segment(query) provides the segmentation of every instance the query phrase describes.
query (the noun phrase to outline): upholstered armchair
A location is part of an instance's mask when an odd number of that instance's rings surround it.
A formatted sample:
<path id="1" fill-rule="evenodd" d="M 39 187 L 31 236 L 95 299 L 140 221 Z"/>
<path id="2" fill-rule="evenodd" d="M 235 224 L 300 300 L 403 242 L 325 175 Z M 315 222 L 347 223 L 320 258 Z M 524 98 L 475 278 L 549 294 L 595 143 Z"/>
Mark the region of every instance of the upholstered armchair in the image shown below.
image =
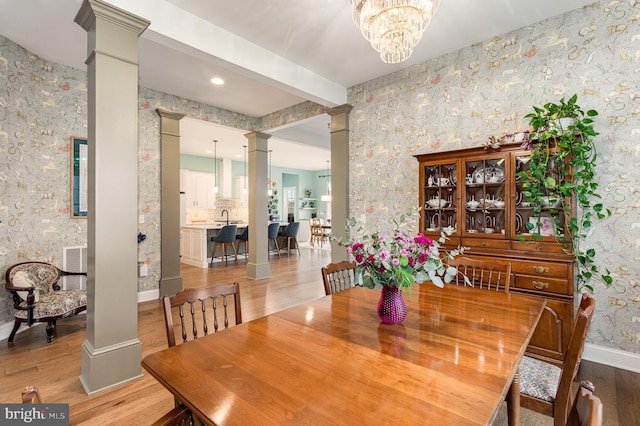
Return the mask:
<path id="1" fill-rule="evenodd" d="M 87 309 L 87 290 L 61 290 L 58 280 L 63 276 L 70 275 L 86 275 L 86 273 L 78 272 L 69 272 L 63 271 L 51 264 L 40 262 L 24 262 L 9 267 L 6 272 L 6 281 L 5 288 L 12 293 L 15 323 L 7 342 L 12 342 L 21 324 L 26 323 L 28 327 L 37 322 L 46 322 L 47 342 L 52 343 L 57 319 L 74 316 Z"/>

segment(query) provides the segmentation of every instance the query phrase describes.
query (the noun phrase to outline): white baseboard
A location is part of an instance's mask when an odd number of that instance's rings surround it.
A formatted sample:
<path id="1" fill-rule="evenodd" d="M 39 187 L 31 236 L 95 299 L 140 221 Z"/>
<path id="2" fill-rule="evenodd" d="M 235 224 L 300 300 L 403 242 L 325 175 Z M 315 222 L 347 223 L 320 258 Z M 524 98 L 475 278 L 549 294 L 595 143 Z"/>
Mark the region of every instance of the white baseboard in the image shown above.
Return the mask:
<path id="1" fill-rule="evenodd" d="M 583 359 L 605 365 L 630 371 L 640 373 L 640 354 L 609 348 L 587 343 L 583 353 Z"/>
<path id="2" fill-rule="evenodd" d="M 156 300 L 159 299 L 159 289 L 153 289 L 155 290 L 150 290 L 139 292 L 138 293 L 138 303 L 152 300 Z"/>

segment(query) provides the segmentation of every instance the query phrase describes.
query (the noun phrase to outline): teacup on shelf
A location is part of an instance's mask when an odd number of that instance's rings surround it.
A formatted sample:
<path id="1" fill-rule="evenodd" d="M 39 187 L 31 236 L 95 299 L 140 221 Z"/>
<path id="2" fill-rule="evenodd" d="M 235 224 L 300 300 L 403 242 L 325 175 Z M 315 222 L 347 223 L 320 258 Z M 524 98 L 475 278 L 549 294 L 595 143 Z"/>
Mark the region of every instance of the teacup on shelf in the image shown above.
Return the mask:
<path id="1" fill-rule="evenodd" d="M 474 210 L 480 206 L 480 202 L 473 200 L 466 202 L 467 209 L 468 208 Z"/>
<path id="2" fill-rule="evenodd" d="M 493 202 L 493 206 L 496 208 L 504 208 L 505 204 L 505 202 L 501 200 L 497 200 Z"/>
<path id="3" fill-rule="evenodd" d="M 488 227 L 490 228 L 485 228 L 485 233 L 490 234 L 494 233 L 494 228 Z"/>
<path id="4" fill-rule="evenodd" d="M 444 199 L 434 198 L 426 201 L 429 207 L 434 208 L 443 208 L 447 206 L 448 205 L 448 201 Z"/>

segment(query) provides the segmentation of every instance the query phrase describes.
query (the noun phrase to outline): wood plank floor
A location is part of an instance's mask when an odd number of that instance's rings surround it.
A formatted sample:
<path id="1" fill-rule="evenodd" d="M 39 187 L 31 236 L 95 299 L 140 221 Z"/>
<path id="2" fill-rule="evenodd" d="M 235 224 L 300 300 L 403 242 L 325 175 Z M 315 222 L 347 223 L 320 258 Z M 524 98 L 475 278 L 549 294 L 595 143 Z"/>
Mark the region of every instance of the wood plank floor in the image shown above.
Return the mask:
<path id="1" fill-rule="evenodd" d="M 86 396 L 78 379 L 81 372 L 80 347 L 86 337 L 86 319 L 82 316 L 59 321 L 53 344 L 47 345 L 44 326 L 33 327 L 17 335 L 12 345 L 0 340 L 0 403 L 20 403 L 20 392 L 28 383 L 38 386 L 45 402 L 70 403 L 70 425 L 148 425 L 173 407 L 173 399 L 170 393 L 146 373 L 142 378 L 114 389 L 91 396 Z M 186 287 L 199 287 L 215 282 L 240 282 L 243 318 L 245 322 L 297 304 L 324 296 L 320 268 L 330 261 L 329 251 L 302 248 L 300 256 L 296 254 L 270 257 L 272 275 L 269 279 L 256 281 L 246 278 L 243 260 L 236 266 L 220 266 L 204 269 L 183 265 L 182 276 Z M 590 362 L 582 361 L 579 377 L 595 382 L 597 395 L 603 400 L 605 425 L 640 425 L 640 375 Z M 167 346 L 162 310 L 159 300 L 139 304 L 138 334 L 143 348 L 143 357 Z M 552 425 L 551 419 L 523 409 L 523 425 Z M 495 425 L 506 424 L 506 416 L 501 415 Z"/>

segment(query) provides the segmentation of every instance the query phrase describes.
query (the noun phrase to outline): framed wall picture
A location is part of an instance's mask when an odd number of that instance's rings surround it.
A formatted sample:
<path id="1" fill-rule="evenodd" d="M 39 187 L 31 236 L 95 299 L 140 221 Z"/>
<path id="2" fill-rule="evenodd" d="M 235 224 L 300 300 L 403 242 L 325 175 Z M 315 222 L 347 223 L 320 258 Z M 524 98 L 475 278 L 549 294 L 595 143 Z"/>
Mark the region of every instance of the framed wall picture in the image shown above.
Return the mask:
<path id="1" fill-rule="evenodd" d="M 72 136 L 70 146 L 71 144 L 71 187 L 71 211 L 70 213 L 72 218 L 86 218 L 88 210 L 88 149 L 87 138 Z"/>

